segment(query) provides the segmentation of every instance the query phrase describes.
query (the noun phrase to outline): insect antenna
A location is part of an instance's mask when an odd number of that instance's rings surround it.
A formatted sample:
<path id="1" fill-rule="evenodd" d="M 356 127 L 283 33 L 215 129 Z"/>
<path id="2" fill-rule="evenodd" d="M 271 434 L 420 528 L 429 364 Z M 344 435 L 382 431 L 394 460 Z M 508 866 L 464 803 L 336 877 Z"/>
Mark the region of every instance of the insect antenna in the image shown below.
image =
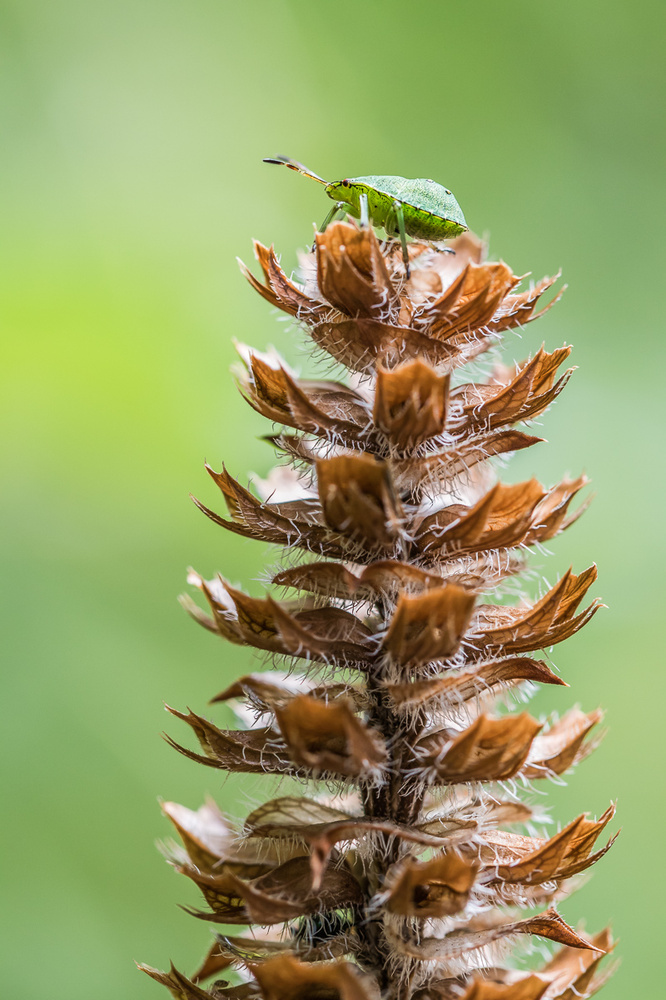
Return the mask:
<path id="1" fill-rule="evenodd" d="M 291 169 L 304 175 L 324 185 L 328 185 L 328 182 L 323 179 L 299 162 L 285 156 L 277 156 L 272 158 L 264 158 L 262 162 L 280 165 L 284 165 Z"/>

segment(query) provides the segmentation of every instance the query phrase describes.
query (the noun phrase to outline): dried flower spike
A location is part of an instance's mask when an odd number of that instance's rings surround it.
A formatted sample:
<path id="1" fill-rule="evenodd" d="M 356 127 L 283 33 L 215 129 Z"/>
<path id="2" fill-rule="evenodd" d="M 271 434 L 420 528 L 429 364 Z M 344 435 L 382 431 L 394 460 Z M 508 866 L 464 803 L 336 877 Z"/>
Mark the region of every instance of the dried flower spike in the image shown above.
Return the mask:
<path id="1" fill-rule="evenodd" d="M 255 724 L 228 731 L 192 711 L 169 710 L 191 728 L 199 749 L 168 741 L 187 757 L 220 771 L 287 776 L 304 786 L 302 797 L 285 790 L 234 827 L 210 801 L 196 813 L 170 802 L 163 807 L 184 845 L 172 850 L 171 863 L 199 887 L 207 908 L 190 912 L 213 924 L 250 927 L 245 934 L 220 933 L 194 975 L 141 967 L 180 1000 L 310 1000 L 530 1000 L 590 997 L 608 976 L 599 963 L 613 947 L 608 930 L 589 937 L 566 924 L 556 905 L 614 842 L 599 840 L 615 812 L 610 806 L 597 821 L 581 814 L 558 832 L 541 837 L 543 814 L 531 808 L 530 784 L 565 774 L 590 751 L 601 712 L 575 709 L 548 724 L 512 707 L 539 684 L 565 684 L 537 654 L 585 626 L 600 605 L 584 602 L 597 571 L 568 572 L 537 601 L 500 604 L 501 594 L 514 593 L 529 550 L 565 530 L 583 510 L 573 504 L 585 477 L 546 486 L 534 480 L 508 486 L 496 480 L 492 460 L 540 441 L 518 426 L 542 414 L 566 385 L 569 348 L 537 351 L 513 368 L 486 362 L 486 375 L 475 383 L 463 368 L 495 350 L 504 333 L 536 319 L 539 300 L 555 279 L 548 278 L 525 290 L 506 263 L 484 261 L 480 240 L 467 232 L 453 241 L 454 256 L 413 241 L 409 280 L 397 244 L 380 245 L 372 229 L 340 221 L 318 234 L 300 283 L 285 275 L 273 250 L 256 245 L 262 278 L 243 269 L 251 285 L 272 305 L 298 319 L 316 347 L 349 371 L 344 381 L 300 379 L 280 358 L 243 348 L 242 394 L 254 409 L 282 428 L 270 438 L 285 459 L 258 497 L 226 471 L 208 470 L 226 502 L 226 514 L 198 505 L 216 524 L 245 537 L 272 542 L 289 555 L 265 598 L 251 597 L 222 580 L 189 575 L 210 609 L 184 599 L 192 617 L 225 640 L 279 656 L 290 668 L 243 676 L 212 700 L 249 706 Z M 551 960 L 535 970 L 515 959 L 535 937 L 560 946 Z"/>

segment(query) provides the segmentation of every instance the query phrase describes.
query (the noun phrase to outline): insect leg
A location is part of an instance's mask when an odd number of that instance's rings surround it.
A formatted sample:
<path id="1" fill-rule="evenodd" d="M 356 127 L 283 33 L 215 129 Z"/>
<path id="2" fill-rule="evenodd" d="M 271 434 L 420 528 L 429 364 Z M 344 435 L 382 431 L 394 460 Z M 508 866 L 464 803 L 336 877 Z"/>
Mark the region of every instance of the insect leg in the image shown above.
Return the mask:
<path id="1" fill-rule="evenodd" d="M 321 226 L 319 231 L 323 233 L 331 222 L 332 222 L 337 215 L 342 213 L 344 206 L 344 202 L 337 202 L 327 215 Z"/>
<path id="2" fill-rule="evenodd" d="M 363 192 L 360 195 L 360 225 L 364 228 L 368 226 L 369 222 L 368 200 L 367 193 Z"/>
<path id="3" fill-rule="evenodd" d="M 394 208 L 399 231 L 402 250 L 402 255 L 407 279 L 410 279 L 410 272 L 409 259 L 407 250 L 406 235 L 404 220 L 403 205 L 398 201 L 394 201 Z"/>

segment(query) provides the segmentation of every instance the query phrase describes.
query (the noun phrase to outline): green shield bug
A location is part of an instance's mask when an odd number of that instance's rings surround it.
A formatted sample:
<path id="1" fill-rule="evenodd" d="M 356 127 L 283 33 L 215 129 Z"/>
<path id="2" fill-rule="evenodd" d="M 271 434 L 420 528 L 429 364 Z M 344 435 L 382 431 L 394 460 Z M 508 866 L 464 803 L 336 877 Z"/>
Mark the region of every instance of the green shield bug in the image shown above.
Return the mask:
<path id="1" fill-rule="evenodd" d="M 433 242 L 449 239 L 460 234 L 468 229 L 463 213 L 451 191 L 431 179 L 408 179 L 397 176 L 365 176 L 328 182 L 291 158 L 280 156 L 264 159 L 264 162 L 283 165 L 324 185 L 326 193 L 335 203 L 321 227 L 322 233 L 336 216 L 346 214 L 360 220 L 362 225 L 372 224 L 385 231 L 388 237 L 400 236 L 401 247 L 407 278 L 410 274 L 406 236 Z"/>

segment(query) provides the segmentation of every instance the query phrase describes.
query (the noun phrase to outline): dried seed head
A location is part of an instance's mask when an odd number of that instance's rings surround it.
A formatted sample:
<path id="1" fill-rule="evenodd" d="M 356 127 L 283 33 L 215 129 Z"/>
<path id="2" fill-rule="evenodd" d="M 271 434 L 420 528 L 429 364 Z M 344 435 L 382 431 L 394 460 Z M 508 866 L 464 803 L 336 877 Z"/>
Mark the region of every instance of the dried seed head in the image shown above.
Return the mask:
<path id="1" fill-rule="evenodd" d="M 227 506 L 225 517 L 196 501 L 206 515 L 230 532 L 278 545 L 288 559 L 272 581 L 276 591 L 256 599 L 223 580 L 189 575 L 209 606 L 209 614 L 188 598 L 185 607 L 205 628 L 227 640 L 285 660 L 290 670 L 248 674 L 212 699 L 242 704 L 247 728 L 224 730 L 192 711 L 168 710 L 192 729 L 201 753 L 166 739 L 189 758 L 221 771 L 277 775 L 301 782 L 323 781 L 328 795 L 283 795 L 254 810 L 239 829 L 209 803 L 196 813 L 170 802 L 163 806 L 185 846 L 169 849 L 171 863 L 198 886 L 210 910 L 190 912 L 211 923 L 260 925 L 250 936 L 219 936 L 194 977 L 142 968 L 180 1000 L 310 1000 L 534 1000 L 591 996 L 606 978 L 598 964 L 612 946 L 608 931 L 589 939 L 568 926 L 553 906 L 613 844 L 596 845 L 615 808 L 595 820 L 582 815 L 548 838 L 534 835 L 543 817 L 518 799 L 518 789 L 539 778 L 561 777 L 589 752 L 601 712 L 575 709 L 551 723 L 506 710 L 540 684 L 566 684 L 537 654 L 579 631 L 599 609 L 596 601 L 579 610 L 597 571 L 568 572 L 538 600 L 498 604 L 498 589 L 523 571 L 528 550 L 567 529 L 583 509 L 572 509 L 585 477 L 545 486 L 534 479 L 507 486 L 496 479 L 492 460 L 540 441 L 518 426 L 542 414 L 563 389 L 573 369 L 561 370 L 571 350 L 537 347 L 525 361 L 508 367 L 492 362 L 478 382 L 460 370 L 500 343 L 503 335 L 535 319 L 538 302 L 556 279 L 546 278 L 525 290 L 506 263 L 485 261 L 481 241 L 467 232 L 452 242 L 453 255 L 413 241 L 409 280 L 396 244 L 380 245 L 372 229 L 339 222 L 318 234 L 299 283 L 285 275 L 272 248 L 255 245 L 262 278 L 242 270 L 260 296 L 301 323 L 315 346 L 351 373 L 338 381 L 299 379 L 279 357 L 242 349 L 241 391 L 254 410 L 286 429 L 270 438 L 292 468 L 269 477 L 259 498 L 225 471 L 208 470 Z M 504 969 L 504 957 L 517 937 L 528 935 L 557 942 L 561 949 L 537 973 Z M 227 968 L 242 981 L 235 985 L 198 985 Z"/>

